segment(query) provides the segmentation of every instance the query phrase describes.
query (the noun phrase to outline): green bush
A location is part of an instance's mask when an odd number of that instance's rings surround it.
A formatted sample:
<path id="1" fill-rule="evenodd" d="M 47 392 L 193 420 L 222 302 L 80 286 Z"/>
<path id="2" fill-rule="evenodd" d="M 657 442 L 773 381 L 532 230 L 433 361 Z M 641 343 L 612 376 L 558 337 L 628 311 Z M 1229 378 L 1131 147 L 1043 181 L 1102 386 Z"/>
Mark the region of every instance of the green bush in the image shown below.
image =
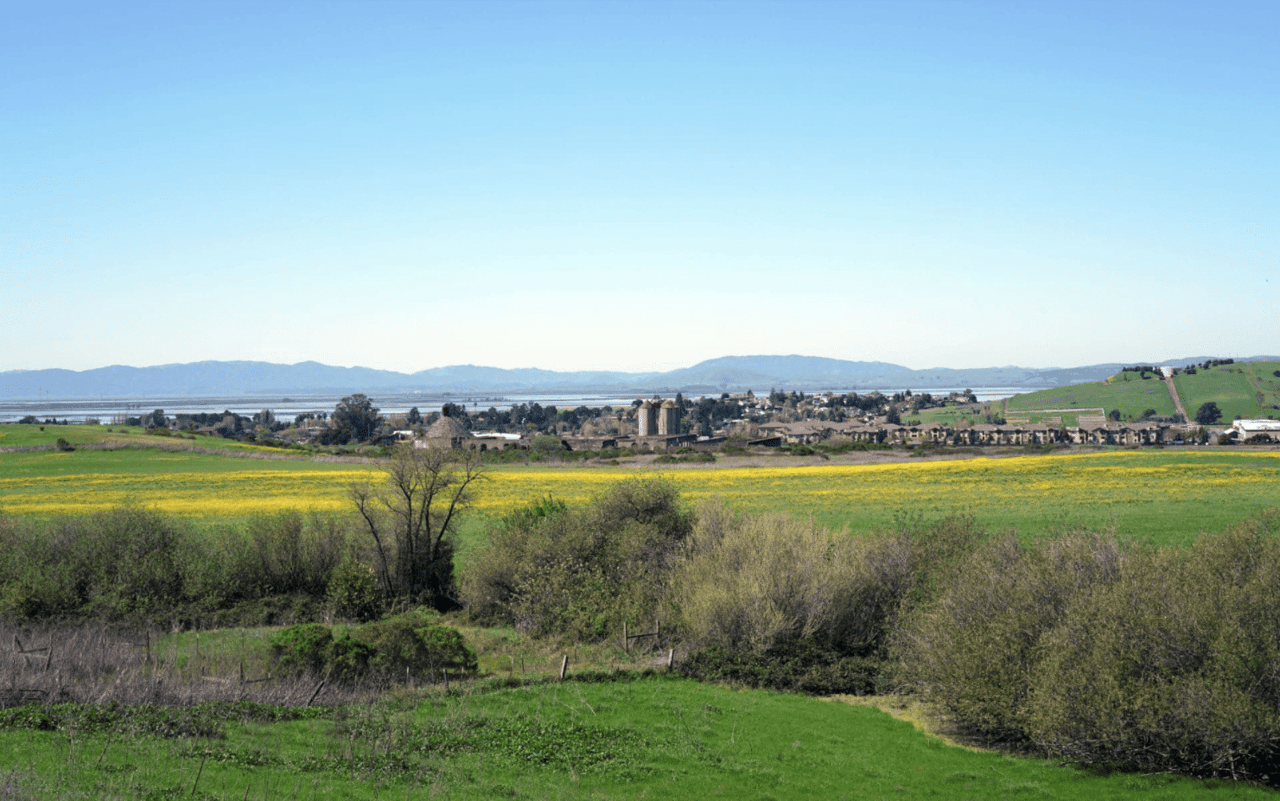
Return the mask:
<path id="1" fill-rule="evenodd" d="M 1068 607 L 1084 590 L 1116 580 L 1123 552 L 1117 538 L 1112 535 L 1076 531 L 1025 548 L 1012 533 L 986 542 L 935 579 L 935 587 L 906 613 L 894 633 L 890 649 L 895 663 L 895 677 L 902 687 L 942 706 L 961 726 L 995 740 L 1022 741 L 1026 736 L 1023 726 L 1029 689 L 1026 678 L 1037 668 L 1041 636 L 1060 622 Z"/>
<path id="2" fill-rule="evenodd" d="M 1280 605 L 1275 589 L 1280 585 L 1280 515 L 1273 510 L 1219 535 L 1203 535 L 1190 551 L 1142 551 L 1126 559 L 1118 581 L 1081 596 L 1041 645 L 1044 658 L 1030 677 L 1026 725 L 1029 738 L 1048 754 L 1089 762 L 1103 762 L 1141 771 L 1166 771 L 1241 779 L 1275 775 L 1280 739 Z"/>
<path id="3" fill-rule="evenodd" d="M 335 517 L 287 515 L 251 522 L 250 530 L 213 526 L 197 530 L 189 522 L 145 509 L 124 507 L 90 515 L 37 520 L 0 517 L 0 613 L 23 618 L 94 616 L 108 618 L 205 620 L 247 603 L 271 597 L 324 599 L 332 559 L 350 549 L 344 523 Z"/>
<path id="4" fill-rule="evenodd" d="M 1073 532 L 1025 545 L 1011 535 L 993 540 L 960 562 L 935 597 L 910 610 L 893 636 L 894 675 L 904 688 L 940 704 L 950 719 L 968 731 L 1057 757 L 1132 770 L 1252 779 L 1275 775 L 1280 758 L 1280 632 L 1280 513 L 1273 510 L 1219 535 L 1203 535 L 1191 549 L 1155 548 L 1126 543 L 1113 533 Z"/>
<path id="5" fill-rule="evenodd" d="M 874 693 L 878 687 L 881 663 L 875 658 L 842 656 L 811 640 L 784 643 L 757 654 L 715 645 L 695 652 L 678 665 L 681 675 L 703 681 L 726 682 L 750 687 L 802 692 L 815 695 L 848 694 L 865 695 Z"/>
<path id="6" fill-rule="evenodd" d="M 334 615 L 339 619 L 363 622 L 374 620 L 382 613 L 384 603 L 379 581 L 373 568 L 353 558 L 349 557 L 339 564 L 330 576 L 326 594 L 327 600 Z"/>
<path id="7" fill-rule="evenodd" d="M 436 679 L 445 669 L 454 677 L 474 675 L 479 667 L 477 657 L 460 633 L 437 623 L 435 613 L 417 610 L 369 623 L 335 636 L 333 630 L 322 624 L 299 624 L 280 631 L 271 641 L 274 662 L 283 670 L 323 675 L 346 681 L 357 679 L 374 671 L 394 677 L 410 675 Z"/>
<path id="8" fill-rule="evenodd" d="M 372 647 L 346 633 L 335 637 L 331 629 L 323 624 L 298 624 L 290 627 L 278 633 L 272 640 L 273 661 L 282 669 L 298 673 L 308 672 L 317 675 L 322 675 L 341 681 L 351 681 L 367 674 L 375 652 Z"/>
<path id="9" fill-rule="evenodd" d="M 451 676 L 473 675 L 479 669 L 477 656 L 460 633 L 454 629 L 437 624 L 437 614 L 424 610 L 416 610 L 365 624 L 352 631 L 352 637 L 368 646 L 373 651 L 368 663 L 371 667 L 395 676 L 410 674 L 434 678 L 443 670 L 448 670 Z"/>
<path id="10" fill-rule="evenodd" d="M 306 670 L 316 673 L 324 673 L 331 658 L 331 651 L 334 640 L 330 628 L 324 624 L 312 623 L 294 625 L 276 634 L 271 641 L 273 659 L 282 669 L 300 671 Z"/>
<path id="11" fill-rule="evenodd" d="M 247 532 L 251 550 L 256 557 L 252 575 L 263 594 L 285 594 L 299 592 L 318 597 L 325 595 L 330 576 L 347 549 L 350 536 L 338 517 L 313 512 L 308 516 L 291 510 L 274 515 L 258 517 L 249 521 Z"/>
<path id="12" fill-rule="evenodd" d="M 471 616 L 484 623 L 512 625 L 528 635 L 563 634 L 585 640 L 598 639 L 620 632 L 622 624 L 655 621 L 667 588 L 669 565 L 691 526 L 690 515 L 681 508 L 675 488 L 668 481 L 635 479 L 617 483 L 585 508 L 571 510 L 549 498 L 508 517 L 488 532 L 483 546 L 469 558 L 463 585 L 463 600 Z"/>

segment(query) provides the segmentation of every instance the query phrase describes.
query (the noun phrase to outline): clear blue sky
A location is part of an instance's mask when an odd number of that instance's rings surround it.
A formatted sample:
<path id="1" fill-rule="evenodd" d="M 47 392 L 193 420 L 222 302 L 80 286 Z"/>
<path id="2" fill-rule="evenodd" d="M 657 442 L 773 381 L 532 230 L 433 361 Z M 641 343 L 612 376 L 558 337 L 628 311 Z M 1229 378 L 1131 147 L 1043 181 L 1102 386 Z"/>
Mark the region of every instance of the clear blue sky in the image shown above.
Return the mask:
<path id="1" fill-rule="evenodd" d="M 1280 2 L 673 2 L 0 2 L 0 370 L 243 359 L 370 366 L 407 372 L 453 364 L 560 369 L 666 370 L 723 355 L 794 353 L 925 367 L 1056 366 L 1201 355 L 1242 356 L 1280 352 Z"/>

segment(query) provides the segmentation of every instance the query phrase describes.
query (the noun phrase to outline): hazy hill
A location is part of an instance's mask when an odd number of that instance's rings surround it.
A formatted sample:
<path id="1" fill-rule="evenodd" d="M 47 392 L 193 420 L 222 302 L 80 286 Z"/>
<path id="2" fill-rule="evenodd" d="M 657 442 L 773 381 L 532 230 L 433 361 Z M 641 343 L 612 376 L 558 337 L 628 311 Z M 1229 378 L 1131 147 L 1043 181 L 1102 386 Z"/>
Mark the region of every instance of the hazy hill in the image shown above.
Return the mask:
<path id="1" fill-rule="evenodd" d="M 392 391 L 533 393 L 562 391 L 610 393 L 681 392 L 715 393 L 776 388 L 807 391 L 824 389 L 869 391 L 873 389 L 995 387 L 1036 389 L 1104 379 L 1120 370 L 1121 364 L 1046 369 L 1010 367 L 968 369 L 934 368 L 920 371 L 880 361 L 853 361 L 797 355 L 726 356 L 669 372 L 639 373 L 601 371 L 560 372 L 534 368 L 508 369 L 468 365 L 435 368 L 410 374 L 359 367 L 336 367 L 310 361 L 289 365 L 252 361 L 213 361 L 145 367 L 113 366 L 81 371 L 55 369 L 0 372 L 0 398 L 166 397 L 306 393 L 368 393 Z M 1160 363 L 1180 366 L 1212 357 L 1191 357 Z M 1279 358 L 1255 357 L 1241 361 Z"/>

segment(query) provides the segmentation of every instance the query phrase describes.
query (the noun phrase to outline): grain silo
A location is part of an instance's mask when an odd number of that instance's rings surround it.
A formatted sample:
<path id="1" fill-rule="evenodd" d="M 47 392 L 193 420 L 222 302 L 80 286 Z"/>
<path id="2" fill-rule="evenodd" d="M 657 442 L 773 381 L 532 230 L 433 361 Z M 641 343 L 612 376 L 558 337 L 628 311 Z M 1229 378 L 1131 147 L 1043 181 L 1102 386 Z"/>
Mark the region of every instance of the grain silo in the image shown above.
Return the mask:
<path id="1" fill-rule="evenodd" d="M 657 433 L 657 410 L 653 402 L 646 399 L 640 405 L 638 409 L 638 436 L 642 437 L 653 436 Z"/>
<path id="2" fill-rule="evenodd" d="M 680 409 L 673 400 L 668 399 L 662 403 L 658 411 L 657 432 L 658 436 L 674 436 L 679 434 Z"/>

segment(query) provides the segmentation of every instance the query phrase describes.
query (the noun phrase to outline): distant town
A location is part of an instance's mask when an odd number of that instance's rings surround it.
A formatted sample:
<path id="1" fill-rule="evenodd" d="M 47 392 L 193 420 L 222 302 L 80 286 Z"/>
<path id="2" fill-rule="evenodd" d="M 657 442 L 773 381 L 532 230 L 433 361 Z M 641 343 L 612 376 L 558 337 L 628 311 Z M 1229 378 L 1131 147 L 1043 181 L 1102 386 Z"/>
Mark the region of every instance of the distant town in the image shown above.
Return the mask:
<path id="1" fill-rule="evenodd" d="M 288 448 L 412 444 L 417 446 L 494 451 L 712 451 L 728 447 L 801 449 L 814 446 L 939 448 L 948 447 L 1091 445 L 1144 446 L 1280 442 L 1280 420 L 1242 418 L 1223 423 L 1216 403 L 1203 404 L 1190 421 L 1184 410 L 1164 417 L 1149 408 L 1135 419 L 1123 419 L 1118 409 L 1080 409 L 1070 416 L 1039 414 L 1037 423 L 1007 415 L 1003 403 L 980 401 L 970 389 L 935 395 L 927 392 L 811 393 L 773 389 L 757 396 L 753 391 L 690 400 L 683 396 L 638 398 L 626 406 L 560 408 L 535 402 L 469 412 L 463 404 L 445 403 L 439 411 L 381 414 L 374 400 L 360 393 L 343 398 L 331 412 L 303 413 L 290 420 L 278 419 L 270 408 L 248 416 L 231 412 L 168 415 L 164 410 L 82 420 L 87 424 L 140 427 L 161 435 L 201 434 Z M 1164 378 L 1180 410 L 1173 381 L 1178 369 L 1134 366 L 1117 377 Z M 21 423 L 66 424 L 68 419 L 28 417 Z M 1223 359 L 1199 366 L 1204 370 L 1232 363 Z M 1195 374 L 1196 364 L 1181 369 Z"/>

